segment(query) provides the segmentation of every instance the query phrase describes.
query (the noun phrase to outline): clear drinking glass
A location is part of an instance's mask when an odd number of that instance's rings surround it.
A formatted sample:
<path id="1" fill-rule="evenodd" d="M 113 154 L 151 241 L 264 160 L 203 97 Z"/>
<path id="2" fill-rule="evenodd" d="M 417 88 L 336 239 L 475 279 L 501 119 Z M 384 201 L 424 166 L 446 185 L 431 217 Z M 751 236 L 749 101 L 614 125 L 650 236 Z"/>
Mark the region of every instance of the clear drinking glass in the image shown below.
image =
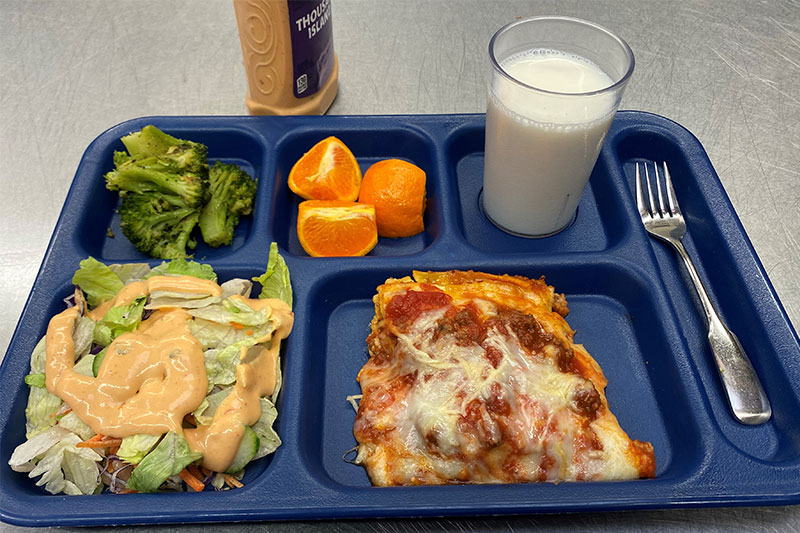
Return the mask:
<path id="1" fill-rule="evenodd" d="M 491 69 L 487 102 L 484 176 L 482 199 L 484 213 L 496 225 L 507 232 L 526 237 L 544 237 L 558 232 L 570 224 L 634 67 L 634 55 L 627 43 L 607 29 L 593 23 L 569 17 L 544 16 L 516 21 L 501 28 L 490 41 L 489 54 Z"/>

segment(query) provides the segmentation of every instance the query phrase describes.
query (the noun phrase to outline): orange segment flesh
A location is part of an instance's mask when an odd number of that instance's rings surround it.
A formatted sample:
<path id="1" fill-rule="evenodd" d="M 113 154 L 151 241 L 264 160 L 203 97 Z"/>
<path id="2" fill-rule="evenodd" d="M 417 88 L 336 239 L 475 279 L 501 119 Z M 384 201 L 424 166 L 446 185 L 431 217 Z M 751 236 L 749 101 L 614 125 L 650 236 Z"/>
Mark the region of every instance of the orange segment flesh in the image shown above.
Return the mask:
<path id="1" fill-rule="evenodd" d="M 296 162 L 289 173 L 288 186 L 295 193 L 307 200 L 332 200 L 355 201 L 358 197 L 362 176 L 361 171 L 355 158 L 347 146 L 338 138 L 331 136 L 317 143 Z"/>
<path id="2" fill-rule="evenodd" d="M 378 238 L 374 206 L 346 201 L 326 201 L 310 200 L 299 203 L 297 227 L 298 237 L 303 248 L 310 256 L 319 257 L 350 256 L 363 256 L 374 248 Z"/>
<path id="3" fill-rule="evenodd" d="M 412 236 L 424 230 L 423 218 L 426 202 L 426 174 L 422 169 L 411 163 L 396 159 L 388 159 L 373 164 L 364 175 L 358 202 L 374 205 L 379 236 L 395 238 Z"/>

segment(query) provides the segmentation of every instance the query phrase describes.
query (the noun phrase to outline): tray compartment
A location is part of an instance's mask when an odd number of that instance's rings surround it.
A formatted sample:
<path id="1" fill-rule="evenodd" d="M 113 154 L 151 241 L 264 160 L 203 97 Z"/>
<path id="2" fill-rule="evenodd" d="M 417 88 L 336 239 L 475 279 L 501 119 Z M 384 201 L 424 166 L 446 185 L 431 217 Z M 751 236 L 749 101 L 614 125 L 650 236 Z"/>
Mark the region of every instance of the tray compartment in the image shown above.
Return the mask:
<path id="1" fill-rule="evenodd" d="M 104 174 L 114 168 L 113 152 L 126 150 L 119 138 L 150 123 L 176 137 L 207 144 L 209 165 L 213 165 L 217 160 L 238 165 L 261 183 L 265 181 L 264 164 L 266 149 L 263 140 L 248 130 L 222 127 L 210 128 L 198 123 L 193 127 L 173 127 L 168 123 L 158 120 L 137 119 L 120 125 L 107 132 L 92 145 L 84 157 L 89 164 L 80 166 L 76 179 L 82 183 L 84 190 L 74 191 L 83 196 L 79 222 L 74 236 L 75 246 L 85 253 L 105 262 L 147 260 L 152 259 L 137 251 L 123 234 L 117 210 L 121 202 L 118 191 L 106 190 Z M 204 243 L 197 227 L 194 232 L 197 239 L 197 247 L 194 251 L 195 257 L 211 260 L 229 256 L 244 245 L 251 235 L 254 225 L 254 215 L 241 217 L 231 246 L 211 247 Z M 260 184 L 256 199 L 255 213 L 259 211 L 259 203 L 265 200 L 260 192 L 264 186 Z M 114 236 L 107 235 L 108 228 Z"/>
<path id="2" fill-rule="evenodd" d="M 738 423 L 731 415 L 707 339 L 705 316 L 692 284 L 676 252 L 669 245 L 649 237 L 660 273 L 676 310 L 696 368 L 701 378 L 715 418 L 723 434 L 734 447 L 759 460 L 778 463 L 795 460 L 800 454 L 800 404 L 798 400 L 798 381 L 789 378 L 798 371 L 795 366 L 783 367 L 775 356 L 776 350 L 792 350 L 790 345 L 776 345 L 765 323 L 759 318 L 764 312 L 763 303 L 743 282 L 746 276 L 756 275 L 760 279 L 760 273 L 742 271 L 737 255 L 750 253 L 746 246 L 733 247 L 721 238 L 719 215 L 724 212 L 735 215 L 723 190 L 719 189 L 713 197 L 707 190 L 717 183 L 711 167 L 690 160 L 690 153 L 680 148 L 681 140 L 668 130 L 652 128 L 644 132 L 628 129 L 618 136 L 615 147 L 631 190 L 635 187 L 635 165 L 647 161 L 667 161 L 678 201 L 688 223 L 684 243 L 723 319 L 738 336 L 761 380 L 773 408 L 773 417 L 766 425 L 748 426 Z M 795 394 L 781 394 L 792 389 Z"/>
<path id="3" fill-rule="evenodd" d="M 576 216 L 570 226 L 556 235 L 543 239 L 526 239 L 513 236 L 497 228 L 483 213 L 480 200 L 483 184 L 483 171 L 484 129 L 482 124 L 456 129 L 446 141 L 446 149 L 451 187 L 458 192 L 458 215 L 457 226 L 463 237 L 470 245 L 483 252 L 495 254 L 543 254 L 598 251 L 606 250 L 619 242 L 626 234 L 629 228 L 620 215 L 622 208 L 618 198 L 611 169 L 604 158 L 599 157 L 579 203 Z"/>
<path id="4" fill-rule="evenodd" d="M 575 342 L 583 343 L 604 370 L 609 382 L 606 392 L 612 410 L 631 437 L 652 442 L 656 452 L 657 478 L 688 477 L 702 460 L 705 447 L 698 424 L 691 415 L 691 393 L 681 388 L 680 369 L 676 364 L 668 332 L 662 327 L 664 316 L 646 289 L 648 281 L 629 271 L 610 264 L 591 270 L 574 265 L 564 264 L 548 268 L 516 267 L 507 273 L 533 277 L 544 273 L 559 292 L 565 292 L 571 311 L 567 319 L 571 327 L 577 331 Z M 355 377 L 367 358 L 366 339 L 374 312 L 373 298 L 377 286 L 387 278 L 410 275 L 410 271 L 383 268 L 376 271 L 353 270 L 329 277 L 309 294 L 309 305 L 315 312 L 316 327 L 307 340 L 307 352 L 314 361 L 306 373 L 304 400 L 300 414 L 301 442 L 306 463 L 316 475 L 324 474 L 332 483 L 347 487 L 369 487 L 369 481 L 363 469 L 343 461 L 342 455 L 357 444 L 351 432 L 356 413 L 345 397 L 361 393 Z M 508 270 L 494 267 L 482 270 L 504 273 Z M 606 280 L 599 291 L 598 279 Z"/>
<path id="5" fill-rule="evenodd" d="M 4 387 L 9 398 L 13 398 L 7 426 L 0 434 L 0 460 L 8 470 L 8 476 L 3 476 L 4 490 L 20 497 L 55 497 L 34 484 L 40 478 L 30 479 L 26 473 L 14 472 L 6 465 L 15 448 L 25 441 L 25 410 L 27 405 L 29 387 L 24 382 L 24 376 L 30 372 L 30 351 L 25 355 L 15 360 L 13 367 L 7 370 L 9 378 Z M 29 331 L 34 339 L 33 346 L 45 335 L 50 318 L 67 308 L 63 300 L 73 293 L 74 287 L 70 281 L 66 281 L 41 304 L 46 307 L 46 320 Z M 243 480 L 245 490 L 266 478 L 269 479 L 272 463 L 280 457 L 286 444 L 282 444 L 275 452 L 249 464 Z M 218 267 L 214 269 L 221 283 L 235 277 L 249 279 L 263 273 L 263 269 L 245 268 Z M 278 414 L 273 426 L 279 436 L 282 435 L 282 424 L 285 417 L 282 416 L 283 391 L 280 392 L 276 402 Z M 94 499 L 119 498 L 120 496 L 112 494 L 103 494 L 90 497 Z M 285 358 L 287 349 L 285 345 L 281 355 L 282 370 L 286 372 Z M 212 496 L 214 491 L 206 491 L 204 495 Z M 256 283 L 253 290 L 259 290 Z M 17 379 L 11 379 L 12 373 Z"/>
<path id="6" fill-rule="evenodd" d="M 370 252 L 369 256 L 400 256 L 418 253 L 427 248 L 438 236 L 442 222 L 441 199 L 434 147 L 435 143 L 423 130 L 396 125 L 380 128 L 354 129 L 347 124 L 343 124 L 338 127 L 319 127 L 292 132 L 281 139 L 275 148 L 277 163 L 272 192 L 273 206 L 270 222 L 274 238 L 284 250 L 293 255 L 308 257 L 299 242 L 297 235 L 297 212 L 299 203 L 304 200 L 290 190 L 287 183 L 289 173 L 298 159 L 320 141 L 329 136 L 335 136 L 346 144 L 356 158 L 363 175 L 372 164 L 385 159 L 402 159 L 417 165 L 426 172 L 427 203 L 423 219 L 425 228 L 422 233 L 409 237 L 396 239 L 380 238 L 375 248 Z"/>

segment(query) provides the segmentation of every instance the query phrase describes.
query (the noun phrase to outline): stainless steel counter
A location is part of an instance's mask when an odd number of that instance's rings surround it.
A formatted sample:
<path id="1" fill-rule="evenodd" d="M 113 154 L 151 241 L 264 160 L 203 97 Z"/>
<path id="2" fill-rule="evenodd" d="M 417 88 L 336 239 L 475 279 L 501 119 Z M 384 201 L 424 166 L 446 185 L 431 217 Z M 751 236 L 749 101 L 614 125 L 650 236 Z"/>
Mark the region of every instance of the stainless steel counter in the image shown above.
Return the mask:
<path id="1" fill-rule="evenodd" d="M 340 62 L 340 90 L 329 114 L 396 114 L 483 112 L 485 104 L 486 50 L 494 30 L 517 17 L 541 14 L 562 14 L 588 19 L 613 29 L 629 42 L 636 56 L 636 69 L 621 108 L 655 112 L 681 123 L 702 141 L 795 327 L 800 323 L 800 186 L 800 4 L 795 0 L 602 1 L 378 0 L 334 0 L 333 5 L 334 43 Z M 112 125 L 131 118 L 148 115 L 244 114 L 245 78 L 231 1 L 58 1 L 0 0 L 0 236 L 0 293 L 6 298 L 0 309 L 0 353 L 4 353 L 29 292 L 81 155 L 93 138 Z M 800 506 L 685 510 L 496 518 L 327 522 L 213 526 L 212 530 L 305 531 L 441 531 L 599 530 L 620 531 L 800 531 Z M 2 526 L 4 532 L 21 528 Z"/>

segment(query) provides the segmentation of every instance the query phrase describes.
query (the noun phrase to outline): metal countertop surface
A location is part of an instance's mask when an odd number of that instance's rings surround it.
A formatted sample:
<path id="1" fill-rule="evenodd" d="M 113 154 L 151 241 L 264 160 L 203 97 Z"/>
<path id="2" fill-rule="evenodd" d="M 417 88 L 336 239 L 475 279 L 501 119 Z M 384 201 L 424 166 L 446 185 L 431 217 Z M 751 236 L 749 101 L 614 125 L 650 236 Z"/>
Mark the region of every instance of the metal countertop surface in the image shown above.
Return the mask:
<path id="1" fill-rule="evenodd" d="M 619 33 L 635 51 L 636 68 L 620 107 L 661 114 L 685 126 L 702 142 L 795 328 L 800 324 L 800 187 L 800 3 L 796 0 L 601 1 L 386 0 L 334 0 L 333 7 L 334 46 L 340 61 L 340 88 L 329 115 L 484 113 L 488 41 L 496 29 L 518 17 L 557 13 L 592 20 Z M 0 292 L 6 300 L 0 311 L 0 354 L 5 352 L 41 262 L 77 165 L 88 143 L 109 127 L 130 118 L 151 115 L 244 115 L 245 76 L 231 0 L 158 2 L 154 1 L 0 0 L 0 250 Z M 214 531 L 643 531 L 800 531 L 800 506 L 781 506 L 545 515 L 495 518 L 216 524 L 205 527 Z M 201 525 L 136 527 L 131 531 L 191 531 Z M 1 532 L 25 529 L 1 524 Z"/>

